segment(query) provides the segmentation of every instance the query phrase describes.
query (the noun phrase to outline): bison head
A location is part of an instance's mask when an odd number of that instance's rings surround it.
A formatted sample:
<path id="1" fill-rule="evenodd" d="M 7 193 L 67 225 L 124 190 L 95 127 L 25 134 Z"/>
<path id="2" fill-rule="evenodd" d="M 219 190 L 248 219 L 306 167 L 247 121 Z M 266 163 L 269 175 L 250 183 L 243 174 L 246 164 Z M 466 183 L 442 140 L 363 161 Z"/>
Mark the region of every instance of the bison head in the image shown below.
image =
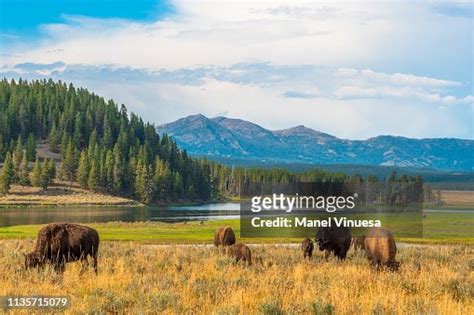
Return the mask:
<path id="1" fill-rule="evenodd" d="M 330 236 L 329 229 L 325 228 L 319 228 L 316 234 L 315 242 L 316 241 L 317 243 L 320 251 L 329 250 Z"/>
<path id="2" fill-rule="evenodd" d="M 401 262 L 400 262 L 393 260 L 388 263 L 388 268 L 392 271 L 398 271 L 399 267 L 401 266 Z"/>
<path id="3" fill-rule="evenodd" d="M 25 269 L 39 267 L 41 262 L 40 257 L 37 252 L 33 252 L 31 253 L 23 255 L 25 256 Z"/>

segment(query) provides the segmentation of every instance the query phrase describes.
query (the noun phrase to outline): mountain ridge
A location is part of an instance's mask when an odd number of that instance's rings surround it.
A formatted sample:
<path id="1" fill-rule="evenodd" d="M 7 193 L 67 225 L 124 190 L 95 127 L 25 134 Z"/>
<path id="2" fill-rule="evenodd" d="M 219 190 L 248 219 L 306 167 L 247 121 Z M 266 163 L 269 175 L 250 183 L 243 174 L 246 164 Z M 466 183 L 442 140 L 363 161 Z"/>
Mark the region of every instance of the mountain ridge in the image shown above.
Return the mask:
<path id="1" fill-rule="evenodd" d="M 280 130 L 270 130 L 251 122 L 239 119 L 220 116 L 209 118 L 200 114 L 185 117 L 157 127 L 158 133 L 166 133 L 175 139 L 178 145 L 193 155 L 214 158 L 225 158 L 255 160 L 261 162 L 306 163 L 313 164 L 348 164 L 394 166 L 403 167 L 420 167 L 454 171 L 474 171 L 474 162 L 472 157 L 474 152 L 474 140 L 451 138 L 429 138 L 417 139 L 399 136 L 383 135 L 362 140 L 342 139 L 329 134 L 314 130 L 302 125 Z"/>

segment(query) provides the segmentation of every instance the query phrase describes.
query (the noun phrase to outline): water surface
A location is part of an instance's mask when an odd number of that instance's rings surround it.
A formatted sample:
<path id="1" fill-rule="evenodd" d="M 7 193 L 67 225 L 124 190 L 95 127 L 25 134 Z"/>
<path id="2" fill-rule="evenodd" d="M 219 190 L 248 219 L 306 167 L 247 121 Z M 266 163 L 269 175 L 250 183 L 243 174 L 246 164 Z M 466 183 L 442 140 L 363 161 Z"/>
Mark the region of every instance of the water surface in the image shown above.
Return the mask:
<path id="1" fill-rule="evenodd" d="M 71 206 L 57 207 L 22 207 L 0 208 L 0 227 L 19 225 L 45 224 L 53 222 L 78 222 L 83 223 L 106 222 L 121 221 L 125 222 L 144 221 L 178 222 L 187 221 L 196 221 L 216 219 L 225 219 L 238 218 L 240 206 L 238 203 L 216 203 L 194 206 L 160 207 L 84 207 Z"/>

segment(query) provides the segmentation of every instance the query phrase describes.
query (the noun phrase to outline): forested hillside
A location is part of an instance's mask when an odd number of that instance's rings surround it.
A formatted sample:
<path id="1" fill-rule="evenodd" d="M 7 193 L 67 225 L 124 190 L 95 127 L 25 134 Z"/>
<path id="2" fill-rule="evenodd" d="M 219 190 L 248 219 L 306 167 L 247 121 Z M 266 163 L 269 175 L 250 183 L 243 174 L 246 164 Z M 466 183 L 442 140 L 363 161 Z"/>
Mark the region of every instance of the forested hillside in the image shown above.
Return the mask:
<path id="1" fill-rule="evenodd" d="M 349 177 L 343 174 L 317 170 L 295 173 L 280 169 L 253 169 L 229 167 L 198 158 L 192 158 L 184 151 L 179 149 L 174 141 L 166 135 L 159 136 L 154 125 L 144 121 L 134 113 L 128 113 L 126 107 L 111 100 L 107 101 L 83 88 L 76 88 L 69 84 L 44 80 L 28 82 L 22 79 L 17 82 L 4 79 L 0 84 L 0 159 L 3 163 L 0 179 L 2 192 L 7 193 L 11 184 L 32 185 L 47 188 L 55 176 L 70 182 L 77 182 L 84 188 L 132 198 L 148 204 L 152 203 L 184 200 L 209 201 L 238 195 L 244 182 L 259 181 L 274 182 L 309 181 L 333 181 L 364 180 L 359 176 Z M 36 149 L 38 143 L 48 144 L 50 151 L 61 154 L 61 162 L 56 164 L 51 160 L 38 161 Z M 402 176 L 401 181 L 416 179 Z"/>

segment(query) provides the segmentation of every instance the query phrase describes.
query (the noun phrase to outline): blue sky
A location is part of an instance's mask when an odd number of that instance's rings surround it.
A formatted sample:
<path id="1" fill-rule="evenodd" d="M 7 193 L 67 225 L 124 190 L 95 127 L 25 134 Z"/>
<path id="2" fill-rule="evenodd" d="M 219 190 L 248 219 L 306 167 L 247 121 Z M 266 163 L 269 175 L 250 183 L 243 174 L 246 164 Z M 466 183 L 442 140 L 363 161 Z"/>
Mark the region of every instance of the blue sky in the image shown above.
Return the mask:
<path id="1" fill-rule="evenodd" d="M 390 134 L 413 137 L 448 137 L 473 138 L 473 3 L 431 1 L 421 2 L 402 1 L 366 2 L 353 0 L 341 3 L 285 1 L 133 1 L 51 0 L 45 1 L 1 0 L 0 15 L 0 75 L 9 78 L 51 78 L 71 82 L 123 103 L 155 124 L 168 122 L 186 115 L 201 113 L 210 116 L 221 114 L 253 121 L 271 129 L 281 129 L 300 124 L 344 138 L 363 139 L 381 134 Z"/>

